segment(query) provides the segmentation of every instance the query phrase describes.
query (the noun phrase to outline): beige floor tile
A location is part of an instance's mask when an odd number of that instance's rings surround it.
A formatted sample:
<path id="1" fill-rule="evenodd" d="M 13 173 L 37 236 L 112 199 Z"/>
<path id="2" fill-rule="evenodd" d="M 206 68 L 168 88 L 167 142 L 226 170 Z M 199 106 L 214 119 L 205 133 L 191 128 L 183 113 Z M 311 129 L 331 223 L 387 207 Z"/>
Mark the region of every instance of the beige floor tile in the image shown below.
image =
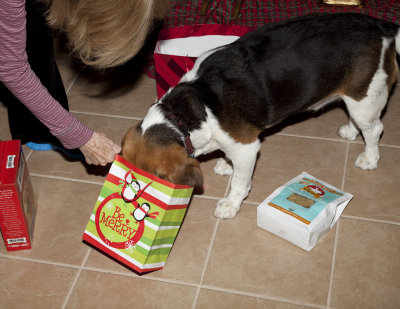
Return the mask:
<path id="1" fill-rule="evenodd" d="M 222 153 L 216 153 L 206 156 L 200 159 L 200 165 L 202 173 L 203 173 L 204 185 L 202 190 L 194 192 L 195 196 L 197 194 L 203 196 L 208 196 L 220 198 L 224 197 L 226 194 L 227 188 L 230 181 L 230 176 L 226 176 L 216 175 L 214 172 L 214 168 L 219 157 L 221 157 Z M 215 200 L 215 205 L 216 207 L 217 200 Z"/>
<path id="2" fill-rule="evenodd" d="M 79 93 L 84 94 L 88 96 L 101 96 L 106 95 L 111 86 L 112 86 L 112 82 L 109 75 L 88 67 L 83 67 L 79 70 L 79 74 L 75 80 L 73 85 L 69 90 L 68 94 Z"/>
<path id="3" fill-rule="evenodd" d="M 304 171 L 340 189 L 342 180 L 347 146 L 347 143 L 293 137 L 285 136 L 273 135 L 268 137 L 263 141 L 253 178 L 253 186 L 247 201 L 256 202 L 261 202 L 273 192 L 277 188 Z"/>
<path id="4" fill-rule="evenodd" d="M 0 103 L 0 120 L 1 118 L 0 125 L 0 140 L 10 140 L 11 138 L 11 134 L 9 129 L 8 120 L 8 115 L 6 105 L 5 107 L 1 101 Z"/>
<path id="5" fill-rule="evenodd" d="M 381 144 L 384 144 L 400 146 L 400 124 L 399 120 L 400 110 L 400 83 L 394 89 L 393 93 L 389 100 L 387 107 L 382 117 L 382 122 L 384 126 L 384 132 L 381 139 Z"/>
<path id="6" fill-rule="evenodd" d="M 57 64 L 64 86 L 65 90 L 68 91 L 77 77 L 81 68 L 78 64 L 76 64 L 72 58 L 69 55 L 65 54 L 57 54 L 56 56 L 56 60 Z"/>
<path id="7" fill-rule="evenodd" d="M 87 67 L 83 67 L 78 77 L 75 81 L 73 86 L 70 90 L 70 93 L 79 93 L 87 95 L 103 96 L 111 96 L 124 93 L 137 88 L 142 90 L 147 88 L 141 88 L 143 82 L 142 78 L 148 75 L 139 68 L 129 64 L 124 68 L 118 68 L 109 70 L 101 71 Z M 154 85 L 150 88 L 156 93 L 155 79 L 149 78 L 148 81 L 148 85 Z"/>
<path id="8" fill-rule="evenodd" d="M 349 118 L 344 103 L 337 103 L 332 107 L 328 107 L 326 111 L 322 110 L 315 113 L 308 113 L 301 115 L 296 115 L 286 120 L 275 128 L 271 128 L 269 132 L 278 132 L 282 134 L 287 134 L 299 136 L 304 136 L 342 140 L 344 140 L 338 136 L 337 131 L 342 125 L 347 123 Z M 400 123 L 398 120 L 398 116 L 400 112 L 400 85 L 397 85 L 393 90 L 391 97 L 389 98 L 387 107 L 382 116 L 382 121 L 384 125 L 384 133 L 381 139 L 381 144 L 395 145 L 400 146 Z M 356 142 L 363 143 L 362 135 L 358 136 Z"/>
<path id="9" fill-rule="evenodd" d="M 90 128 L 95 131 L 104 133 L 117 144 L 121 143 L 124 136 L 130 127 L 137 125 L 138 121 L 129 119 L 125 119 L 108 117 L 80 114 L 74 114 L 78 120 L 79 120 Z"/>
<path id="10" fill-rule="evenodd" d="M 0 308 L 25 309 L 61 308 L 66 298 L 78 270 L 71 268 L 16 260 L 0 257 L 0 271 L 2 279 L 0 285 Z"/>
<path id="11" fill-rule="evenodd" d="M 62 177 L 87 181 L 95 182 L 99 184 L 103 183 L 109 169 L 109 166 L 104 167 L 100 166 L 94 166 L 88 165 L 83 162 L 65 157 L 61 152 L 55 151 L 46 151 L 44 152 L 34 151 L 28 163 L 29 170 L 31 174 L 45 175 L 52 177 Z"/>
<path id="12" fill-rule="evenodd" d="M 370 171 L 365 171 L 355 167 L 354 163 L 357 157 L 365 147 L 361 145 L 351 144 L 349 150 L 349 156 L 345 184 L 345 190 L 353 194 L 354 198 L 346 208 L 343 214 L 354 216 L 396 222 L 400 222 L 400 213 L 398 192 L 400 187 L 400 149 L 384 147 L 380 147 L 381 158 L 377 169 Z"/>
<path id="13" fill-rule="evenodd" d="M 77 89 L 73 87 L 69 93 L 69 102 L 71 111 L 76 111 L 109 115 L 116 115 L 126 117 L 131 117 L 142 118 L 146 115 L 149 108 L 156 100 L 156 87 L 155 80 L 150 78 L 143 74 L 138 79 L 133 87 L 117 91 L 111 91 L 102 95 L 87 95 L 84 90 Z"/>
<path id="14" fill-rule="evenodd" d="M 105 273 L 101 273 L 89 271 L 83 271 L 71 296 L 66 308 L 133 308 L 137 309 L 146 308 L 160 308 L 164 309 L 173 308 L 191 308 L 196 291 L 196 287 L 185 286 L 126 276 L 121 276 Z"/>
<path id="15" fill-rule="evenodd" d="M 165 268 L 157 272 L 149 274 L 149 277 L 177 280 L 192 283 L 200 283 L 201 276 L 203 271 L 210 244 L 214 231 L 217 220 L 213 215 L 215 205 L 213 200 L 194 198 L 190 204 L 188 211 L 174 245 L 168 258 Z"/>
<path id="16" fill-rule="evenodd" d="M 13 256 L 35 259 L 67 264 L 80 265 L 88 251 L 88 247 L 82 243 L 82 236 L 100 190 L 100 186 L 60 180 L 37 177 L 32 177 L 33 186 L 38 206 L 33 241 L 32 249 L 5 253 L 4 246 L 0 252 L 7 254 L 8 257 Z"/>
<path id="17" fill-rule="evenodd" d="M 321 110 L 315 113 L 310 113 L 295 116 L 281 124 L 282 130 L 278 133 L 300 136 L 305 136 L 343 140 L 337 133 L 339 127 L 347 123 L 348 121 L 348 117 L 346 112 L 344 106 L 340 105 L 340 107 L 330 108 L 326 111 Z"/>
<path id="18" fill-rule="evenodd" d="M 263 295 L 267 297 L 282 298 L 298 302 L 325 306 L 328 293 L 334 243 L 335 229 L 331 230 L 312 251 L 307 252 L 272 234 L 258 227 L 256 221 L 256 206 L 244 204 L 239 214 L 233 219 L 220 221 L 218 229 L 203 281 L 204 285 Z"/>
<path id="19" fill-rule="evenodd" d="M 331 304 L 331 308 L 398 308 L 400 303 L 400 226 L 342 218 L 339 225 L 339 233 L 337 247 Z"/>
<path id="20" fill-rule="evenodd" d="M 71 111 L 75 111 L 109 115 L 115 115 L 125 117 L 129 117 L 142 118 L 146 115 L 149 108 L 156 100 L 156 88 L 154 79 L 152 79 L 143 74 L 140 77 L 133 88 L 129 88 L 118 92 L 111 92 L 104 95 L 87 95 L 87 94 L 75 91 L 71 91 L 68 96 Z"/>
<path id="21" fill-rule="evenodd" d="M 261 309 L 265 308 L 272 309 L 293 309 L 310 308 L 310 307 L 275 301 L 269 300 L 253 297 L 229 293 L 211 290 L 203 289 L 200 292 L 197 302 L 196 309 L 207 309 L 211 308 L 228 309 L 242 308 Z"/>
<path id="22" fill-rule="evenodd" d="M 38 174 L 59 177 L 63 177 L 93 181 L 100 183 L 104 182 L 105 177 L 108 173 L 109 167 L 95 166 L 87 165 L 80 161 L 72 160 L 66 158 L 60 153 L 56 151 L 49 151 L 43 152 L 35 151 L 28 162 L 30 172 Z M 128 128 L 138 122 L 127 119 L 119 119 L 88 115 L 82 115 L 78 114 L 77 118 L 95 131 L 103 132 L 119 145 Z"/>

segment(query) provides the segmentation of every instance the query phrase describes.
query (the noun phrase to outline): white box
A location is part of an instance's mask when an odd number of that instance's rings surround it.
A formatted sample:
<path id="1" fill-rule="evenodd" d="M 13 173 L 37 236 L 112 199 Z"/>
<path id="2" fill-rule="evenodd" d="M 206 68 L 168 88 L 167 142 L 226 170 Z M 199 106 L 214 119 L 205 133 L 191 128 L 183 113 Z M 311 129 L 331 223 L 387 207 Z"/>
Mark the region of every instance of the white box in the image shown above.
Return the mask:
<path id="1" fill-rule="evenodd" d="M 353 196 L 349 193 L 340 190 L 312 176 L 304 172 L 277 189 L 265 200 L 257 207 L 257 225 L 262 228 L 296 245 L 305 250 L 310 251 L 327 231 L 331 229 Z"/>

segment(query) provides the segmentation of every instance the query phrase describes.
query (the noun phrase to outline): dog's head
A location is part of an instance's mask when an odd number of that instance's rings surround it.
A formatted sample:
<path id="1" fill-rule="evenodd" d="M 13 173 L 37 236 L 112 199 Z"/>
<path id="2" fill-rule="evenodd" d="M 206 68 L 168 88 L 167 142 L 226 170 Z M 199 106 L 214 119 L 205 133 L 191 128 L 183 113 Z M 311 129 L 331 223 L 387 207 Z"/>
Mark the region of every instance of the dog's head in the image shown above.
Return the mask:
<path id="1" fill-rule="evenodd" d="M 124 137 L 122 143 L 122 156 L 128 161 L 139 168 L 175 184 L 179 184 L 197 187 L 202 187 L 203 183 L 203 177 L 200 168 L 199 162 L 195 159 L 189 157 L 185 149 L 177 142 L 168 138 L 165 133 L 165 128 L 154 126 L 154 128 L 148 129 L 143 135 L 140 125 L 130 128 Z"/>

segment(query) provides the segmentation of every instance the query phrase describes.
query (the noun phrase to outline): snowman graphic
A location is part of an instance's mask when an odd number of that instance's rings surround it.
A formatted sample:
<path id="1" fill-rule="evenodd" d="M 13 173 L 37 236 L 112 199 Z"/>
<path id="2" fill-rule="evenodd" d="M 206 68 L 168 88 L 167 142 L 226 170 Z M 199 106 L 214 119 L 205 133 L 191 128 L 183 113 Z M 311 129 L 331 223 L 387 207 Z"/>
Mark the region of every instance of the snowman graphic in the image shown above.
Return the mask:
<path id="1" fill-rule="evenodd" d="M 125 203 L 132 203 L 136 201 L 142 194 L 145 190 L 152 182 L 151 182 L 145 186 L 141 191 L 140 186 L 140 185 L 135 176 L 134 175 L 132 170 L 130 170 L 125 174 L 124 181 L 121 180 L 122 189 L 121 192 L 121 196 Z"/>
<path id="2" fill-rule="evenodd" d="M 144 203 L 140 205 L 137 200 L 143 193 L 146 189 L 152 182 L 148 183 L 142 190 L 139 183 L 134 175 L 132 170 L 130 170 L 125 174 L 124 181 L 121 181 L 123 186 L 121 192 L 121 196 L 125 203 L 132 203 L 136 209 L 131 213 L 137 223 L 143 221 L 147 217 L 151 217 L 149 218 L 155 219 L 159 212 L 149 213 L 150 209 L 150 205 L 148 203 Z"/>
<path id="3" fill-rule="evenodd" d="M 143 204 L 136 208 L 132 214 L 137 223 L 143 220 L 147 217 L 149 217 L 153 219 L 157 218 L 156 217 L 159 213 L 157 212 L 149 213 L 150 207 L 151 206 L 147 203 L 143 203 Z"/>

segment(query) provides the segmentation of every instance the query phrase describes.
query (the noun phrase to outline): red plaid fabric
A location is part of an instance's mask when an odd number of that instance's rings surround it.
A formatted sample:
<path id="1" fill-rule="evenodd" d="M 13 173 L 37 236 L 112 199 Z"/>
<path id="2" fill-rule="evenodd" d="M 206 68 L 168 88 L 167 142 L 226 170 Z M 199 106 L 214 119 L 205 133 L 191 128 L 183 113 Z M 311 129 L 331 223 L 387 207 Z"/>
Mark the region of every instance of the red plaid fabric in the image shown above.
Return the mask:
<path id="1" fill-rule="evenodd" d="M 204 17 L 200 15 L 200 10 L 203 0 L 172 0 L 170 12 L 165 21 L 164 27 L 176 27 L 199 24 L 230 24 L 250 27 L 259 26 L 269 23 L 275 22 L 302 15 L 316 13 L 328 12 L 332 13 L 337 12 L 359 12 L 380 19 L 395 23 L 400 24 L 400 0 L 390 0 L 386 1 L 378 0 L 365 0 L 364 6 L 336 6 L 323 4 L 321 0 L 308 0 L 304 1 L 298 0 L 244 0 L 237 20 L 232 20 L 235 0 L 212 0 Z"/>
<path id="2" fill-rule="evenodd" d="M 212 0 L 205 15 L 201 16 L 200 11 L 203 0 L 171 0 L 171 9 L 168 15 L 164 21 L 163 27 L 168 28 L 206 24 L 219 24 L 236 25 L 250 27 L 258 27 L 268 23 L 276 22 L 303 15 L 317 13 L 322 13 L 357 12 L 398 24 L 400 27 L 400 0 L 365 0 L 364 6 L 336 6 L 323 4 L 321 0 L 244 0 L 242 4 L 240 12 L 236 20 L 232 20 L 236 0 Z M 149 66 L 146 71 L 149 76 L 155 78 L 154 66 Z"/>

